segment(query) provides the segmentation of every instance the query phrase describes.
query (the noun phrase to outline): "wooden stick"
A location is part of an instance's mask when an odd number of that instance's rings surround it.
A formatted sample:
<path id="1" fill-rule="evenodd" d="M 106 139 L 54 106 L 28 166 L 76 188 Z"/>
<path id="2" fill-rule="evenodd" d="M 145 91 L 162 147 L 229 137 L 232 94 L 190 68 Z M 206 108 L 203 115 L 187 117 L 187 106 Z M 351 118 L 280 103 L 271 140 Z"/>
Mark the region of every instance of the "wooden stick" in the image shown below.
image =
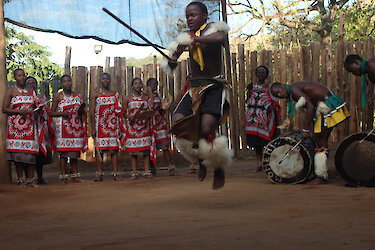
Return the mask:
<path id="1" fill-rule="evenodd" d="M 143 40 L 149 45 L 153 47 L 155 49 L 166 58 L 166 59 L 171 60 L 169 56 L 168 56 L 162 51 L 154 44 L 152 43 L 142 35 L 135 30 L 131 27 L 116 16 L 108 10 L 107 9 L 103 7 L 102 10 L 112 17 L 117 21 L 123 25 L 127 28 L 134 33 Z"/>

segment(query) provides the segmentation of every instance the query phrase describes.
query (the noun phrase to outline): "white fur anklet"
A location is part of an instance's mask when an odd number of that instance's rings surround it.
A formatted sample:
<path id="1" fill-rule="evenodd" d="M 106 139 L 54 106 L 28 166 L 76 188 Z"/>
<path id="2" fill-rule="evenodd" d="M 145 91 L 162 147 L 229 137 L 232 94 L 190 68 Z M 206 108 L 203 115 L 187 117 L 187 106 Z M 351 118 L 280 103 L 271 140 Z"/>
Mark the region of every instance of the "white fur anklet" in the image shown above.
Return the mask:
<path id="1" fill-rule="evenodd" d="M 306 104 L 306 100 L 304 96 L 301 96 L 295 106 L 296 110 L 296 111 L 300 112 L 302 109 Z"/>
<path id="2" fill-rule="evenodd" d="M 233 154 L 232 150 L 228 148 L 228 142 L 227 137 L 221 136 L 214 139 L 213 142 L 208 142 L 204 139 L 200 139 L 198 148 L 199 152 L 199 158 L 203 160 L 203 165 L 209 168 L 213 168 L 226 167 L 230 165 L 232 161 Z"/>
<path id="3" fill-rule="evenodd" d="M 185 158 L 191 162 L 198 162 L 199 158 L 198 157 L 198 149 L 194 148 L 193 149 L 193 144 L 191 141 L 181 138 L 177 138 L 175 144 L 176 142 L 176 147 L 181 153 Z"/>
<path id="4" fill-rule="evenodd" d="M 326 152 L 316 152 L 314 158 L 315 174 L 319 177 L 321 178 L 328 179 L 327 162 L 327 157 Z"/>

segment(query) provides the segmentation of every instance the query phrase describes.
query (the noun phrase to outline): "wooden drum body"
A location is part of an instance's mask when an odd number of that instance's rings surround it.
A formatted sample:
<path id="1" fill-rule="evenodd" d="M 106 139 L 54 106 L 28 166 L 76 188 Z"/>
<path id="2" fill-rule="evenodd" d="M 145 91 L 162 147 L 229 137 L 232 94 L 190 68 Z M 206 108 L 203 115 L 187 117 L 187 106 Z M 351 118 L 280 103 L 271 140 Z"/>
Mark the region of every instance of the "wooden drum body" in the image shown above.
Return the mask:
<path id="1" fill-rule="evenodd" d="M 335 157 L 335 163 L 337 172 L 343 177 L 346 181 L 355 186 L 375 186 L 375 162 L 374 158 L 372 158 L 375 154 L 375 135 L 373 134 L 368 135 L 368 132 L 364 132 L 362 133 L 356 133 L 349 136 L 342 141 L 339 146 L 336 152 Z"/>
<path id="2" fill-rule="evenodd" d="M 269 179 L 274 183 L 290 183 L 295 184 L 308 182 L 314 175 L 314 160 L 315 150 L 314 152 L 315 145 L 314 141 L 309 137 L 304 140 L 280 163 L 280 161 L 301 139 L 301 131 L 292 131 L 281 135 L 266 145 L 263 155 L 263 168 Z"/>

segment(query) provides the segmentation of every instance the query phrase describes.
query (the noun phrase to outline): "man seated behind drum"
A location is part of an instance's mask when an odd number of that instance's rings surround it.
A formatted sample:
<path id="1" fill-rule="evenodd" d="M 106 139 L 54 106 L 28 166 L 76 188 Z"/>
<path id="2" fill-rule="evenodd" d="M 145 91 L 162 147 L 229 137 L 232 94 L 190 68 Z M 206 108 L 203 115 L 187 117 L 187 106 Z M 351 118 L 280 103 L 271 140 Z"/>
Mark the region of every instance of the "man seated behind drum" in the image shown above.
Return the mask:
<path id="1" fill-rule="evenodd" d="M 293 100 L 297 102 L 295 106 L 297 110 L 304 108 L 306 111 L 306 115 L 302 132 L 302 140 L 310 136 L 310 128 L 313 122 L 313 134 L 317 145 L 316 152 L 314 159 L 315 173 L 318 178 L 309 183 L 314 184 L 323 184 L 327 182 L 328 176 L 327 168 L 328 146 L 328 139 L 333 127 L 345 120 L 350 116 L 345 102 L 338 96 L 332 93 L 332 91 L 322 84 L 310 81 L 303 81 L 299 82 L 295 82 L 289 85 L 282 84 L 277 82 L 271 86 L 271 92 L 275 97 L 282 98 L 287 98 L 289 101 Z"/>
<path id="2" fill-rule="evenodd" d="M 352 55 L 348 55 L 345 60 L 344 66 L 347 71 L 357 76 L 361 76 L 365 77 L 366 73 L 368 78 L 374 85 L 375 83 L 375 58 L 370 58 L 367 60 L 362 59 L 359 55 L 353 54 Z"/>

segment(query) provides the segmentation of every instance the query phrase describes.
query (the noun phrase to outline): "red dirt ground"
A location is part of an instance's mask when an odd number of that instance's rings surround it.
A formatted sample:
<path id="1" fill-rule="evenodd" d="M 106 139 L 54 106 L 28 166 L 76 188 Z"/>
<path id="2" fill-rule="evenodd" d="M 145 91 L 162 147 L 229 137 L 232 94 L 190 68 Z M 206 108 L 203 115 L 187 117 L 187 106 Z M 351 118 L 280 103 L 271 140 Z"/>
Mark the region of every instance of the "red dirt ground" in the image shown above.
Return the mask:
<path id="1" fill-rule="evenodd" d="M 263 172 L 254 173 L 255 162 L 252 156 L 234 162 L 227 170 L 227 177 L 225 187 L 219 190 L 212 190 L 212 173 L 201 183 L 195 175 L 187 175 L 187 163 L 175 155 L 175 160 L 180 176 L 174 177 L 167 176 L 167 171 L 159 171 L 159 177 L 152 179 L 141 178 L 135 181 L 129 179 L 129 171 L 125 172 L 121 182 L 114 182 L 108 175 L 110 168 L 106 165 L 107 173 L 105 181 L 98 183 L 91 181 L 94 176 L 94 166 L 90 163 L 81 164 L 81 171 L 87 182 L 80 184 L 69 184 L 64 186 L 58 183 L 58 166 L 49 166 L 46 170 L 46 176 L 50 184 L 34 188 L 23 188 L 13 184 L 0 184 L 1 213 L 0 234 L 0 249 L 247 249 L 375 249 L 375 197 L 373 188 L 349 188 L 344 186 L 344 181 L 334 173 L 333 156 L 329 162 L 330 174 L 330 184 L 318 186 L 304 185 L 271 184 Z M 121 161 L 121 169 L 127 169 L 127 160 L 124 156 Z"/>

